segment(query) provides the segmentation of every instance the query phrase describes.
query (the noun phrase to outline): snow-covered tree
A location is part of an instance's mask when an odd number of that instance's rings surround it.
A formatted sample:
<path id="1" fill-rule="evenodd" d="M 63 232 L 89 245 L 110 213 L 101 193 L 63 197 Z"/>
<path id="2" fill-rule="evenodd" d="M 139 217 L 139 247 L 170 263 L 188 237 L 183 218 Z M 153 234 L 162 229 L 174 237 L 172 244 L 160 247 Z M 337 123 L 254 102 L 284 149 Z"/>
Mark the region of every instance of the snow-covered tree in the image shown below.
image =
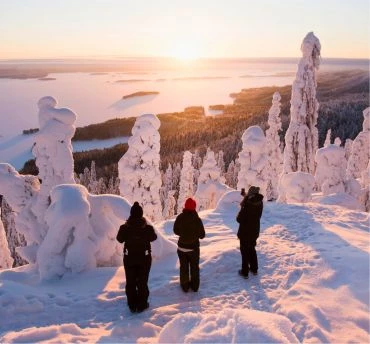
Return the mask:
<path id="1" fill-rule="evenodd" d="M 266 196 L 267 182 L 267 166 L 266 143 L 266 139 L 262 130 L 259 126 L 251 126 L 243 133 L 242 138 L 243 145 L 242 146 L 242 150 L 239 154 L 240 170 L 238 176 L 238 182 L 237 187 L 240 191 L 243 187 L 247 191 L 251 185 L 260 187 L 260 193 Z"/>
<path id="2" fill-rule="evenodd" d="M 74 176 L 74 165 L 72 153 L 72 145 L 71 141 L 75 131 L 76 114 L 70 110 L 65 108 L 56 108 L 57 103 L 56 99 L 50 96 L 42 97 L 38 102 L 39 112 L 39 131 L 35 137 L 35 143 L 33 147 L 32 152 L 36 159 L 36 164 L 39 170 L 38 176 L 41 181 L 40 190 L 35 207 L 35 214 L 38 218 L 39 223 L 43 225 L 45 212 L 49 204 L 49 195 L 52 188 L 56 185 L 67 183 L 75 183 Z M 43 233 L 45 236 L 45 228 L 39 228 Z"/>
<path id="3" fill-rule="evenodd" d="M 5 231 L 10 252 L 12 257 L 14 261 L 13 266 L 16 267 L 21 266 L 27 264 L 27 261 L 25 260 L 18 254 L 17 249 L 19 247 L 25 246 L 26 242 L 24 236 L 17 231 L 15 223 L 15 217 L 16 215 L 4 197 L 2 197 L 1 206 L 1 217 L 4 227 Z"/>
<path id="4" fill-rule="evenodd" d="M 1 218 L 1 207 L 0 209 L 0 259 L 0 269 L 7 269 L 12 267 L 13 263 L 13 259 L 10 252 L 8 244 L 4 227 Z"/>
<path id="5" fill-rule="evenodd" d="M 370 151 L 369 147 L 370 141 L 369 142 L 370 130 L 370 106 L 363 111 L 364 120 L 363 125 L 363 129 L 357 136 L 354 140 L 352 145 L 351 154 L 348 161 L 347 170 L 347 178 L 360 178 L 363 171 L 367 168 L 370 156 Z"/>
<path id="6" fill-rule="evenodd" d="M 219 167 L 222 177 L 225 173 L 225 168 L 224 153 L 221 149 L 217 154 L 217 166 Z"/>
<path id="7" fill-rule="evenodd" d="M 315 183 L 314 177 L 311 174 L 303 172 L 291 172 L 281 176 L 279 184 L 279 195 L 278 202 L 299 203 L 303 203 L 311 201 L 312 193 Z"/>
<path id="8" fill-rule="evenodd" d="M 194 196 L 197 202 L 197 206 L 198 210 L 202 210 L 216 207 L 217 202 L 220 198 L 225 192 L 231 190 L 228 186 L 224 184 L 225 180 L 221 175 L 221 172 L 217 164 L 213 150 L 208 149 L 208 150 L 199 174 L 197 190 Z"/>
<path id="9" fill-rule="evenodd" d="M 326 147 L 331 144 L 331 129 L 328 129 L 326 136 L 325 142 L 324 143 L 324 147 Z"/>
<path id="10" fill-rule="evenodd" d="M 225 174 L 225 183 L 232 188 L 235 188 L 236 190 L 237 184 L 237 174 L 235 173 L 236 165 L 234 161 L 235 160 L 232 160 L 229 165 Z M 236 179 L 235 177 L 236 175 Z"/>
<path id="11" fill-rule="evenodd" d="M 269 127 L 266 131 L 267 169 L 267 182 L 266 199 L 269 200 L 277 199 L 278 195 L 278 183 L 282 170 L 282 154 L 280 146 L 280 140 L 279 133 L 282 129 L 282 125 L 280 116 L 281 98 L 279 92 L 275 92 L 272 101 L 272 105 L 269 111 L 268 122 Z"/>
<path id="12" fill-rule="evenodd" d="M 170 162 L 165 172 L 161 174 L 162 178 L 162 185 L 160 191 L 160 197 L 163 210 L 164 209 L 166 205 L 166 203 L 168 199 L 168 195 L 169 191 L 173 189 L 173 175 L 172 166 Z"/>
<path id="13" fill-rule="evenodd" d="M 203 163 L 203 160 L 198 150 L 197 149 L 193 155 L 193 166 L 194 170 L 193 179 L 193 190 L 196 190 L 197 188 L 199 175 L 200 173 L 200 169 Z"/>
<path id="14" fill-rule="evenodd" d="M 28 175 L 20 175 L 10 164 L 0 163 L 0 194 L 4 195 L 7 201 L 13 210 L 15 215 L 15 225 L 18 233 L 24 235 L 27 245 L 23 247 L 18 248 L 18 253 L 29 262 L 35 262 L 37 250 L 43 239 L 46 234 L 46 230 L 44 220 L 41 224 L 38 220 L 37 208 L 35 207 L 40 190 L 40 184 L 39 180 L 36 176 Z"/>
<path id="15" fill-rule="evenodd" d="M 339 193 L 345 191 L 345 178 L 346 180 L 345 172 L 346 166 L 345 153 L 344 148 L 338 146 L 334 144 L 330 144 L 326 146 L 317 150 L 315 160 L 317 164 L 315 176 L 316 185 L 322 190 L 323 195 L 328 195 L 334 193 Z"/>
<path id="16" fill-rule="evenodd" d="M 291 117 L 290 122 L 285 138 L 285 143 L 283 169 L 284 173 L 299 171 L 306 172 L 314 174 L 315 167 L 314 158 L 318 145 L 318 130 L 316 126 L 317 122 L 319 104 L 316 98 L 316 89 L 317 85 L 316 76 L 316 71 L 319 67 L 320 61 L 320 52 L 321 46 L 317 37 L 311 32 L 305 36 L 302 44 L 301 49 L 303 55 L 299 63 L 295 79 L 292 86 L 291 104 L 290 113 Z"/>
<path id="17" fill-rule="evenodd" d="M 175 211 L 176 201 L 174 196 L 175 192 L 175 190 L 169 190 L 167 196 L 167 200 L 166 200 L 163 212 L 163 217 L 164 219 L 168 219 L 174 216 L 175 215 Z"/>
<path id="18" fill-rule="evenodd" d="M 349 158 L 351 154 L 352 147 L 353 141 L 350 139 L 346 139 L 344 147 L 345 151 L 345 157 L 348 163 Z"/>
<path id="19" fill-rule="evenodd" d="M 162 210 L 159 191 L 161 187 L 161 176 L 159 168 L 160 160 L 160 136 L 158 130 L 160 126 L 160 122 L 156 115 L 150 114 L 146 114 L 137 118 L 132 131 L 132 135 L 128 141 L 128 151 L 123 155 L 118 164 L 120 183 L 120 194 L 132 203 L 137 201 L 143 206 L 144 214 L 153 221 L 161 220 L 162 214 Z"/>
<path id="20" fill-rule="evenodd" d="M 362 188 L 361 199 L 361 203 L 363 204 L 365 211 L 369 212 L 370 210 L 370 160 L 367 167 L 367 169 L 362 172 L 361 184 Z"/>
<path id="21" fill-rule="evenodd" d="M 16 214 L 15 221 L 17 231 L 25 237 L 28 246 L 19 248 L 18 252 L 29 262 L 35 262 L 37 251 L 47 233 L 48 227 L 45 221 L 45 213 L 50 203 L 50 192 L 53 187 L 60 184 L 74 183 L 73 161 L 71 140 L 74 134 L 76 116 L 71 110 L 63 108 L 56 108 L 57 102 L 53 97 L 48 96 L 40 99 L 38 103 L 39 111 L 39 131 L 35 137 L 35 142 L 32 149 L 39 172 L 38 177 L 19 175 L 12 166 L 5 164 L 0 164 L 0 194 L 3 194 Z"/>
<path id="22" fill-rule="evenodd" d="M 181 169 L 180 184 L 179 193 L 177 205 L 177 210 L 179 214 L 184 206 L 186 199 L 193 196 L 194 192 L 193 187 L 193 174 L 192 157 L 192 153 L 189 151 L 185 151 L 183 155 L 182 170 Z"/>
<path id="23" fill-rule="evenodd" d="M 88 187 L 87 187 L 90 193 L 94 194 L 98 194 L 100 193 L 98 189 L 99 189 L 99 187 L 96 174 L 96 164 L 94 160 L 91 161 L 90 172 L 90 178 L 89 182 Z"/>

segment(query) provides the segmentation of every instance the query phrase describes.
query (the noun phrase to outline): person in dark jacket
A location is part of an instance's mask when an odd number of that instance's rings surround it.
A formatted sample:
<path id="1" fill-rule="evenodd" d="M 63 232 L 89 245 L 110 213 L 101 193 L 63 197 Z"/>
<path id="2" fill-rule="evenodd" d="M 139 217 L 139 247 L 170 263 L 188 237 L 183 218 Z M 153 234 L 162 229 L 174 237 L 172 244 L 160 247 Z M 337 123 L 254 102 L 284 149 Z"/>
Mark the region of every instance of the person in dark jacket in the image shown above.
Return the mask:
<path id="1" fill-rule="evenodd" d="M 263 210 L 263 195 L 259 194 L 260 187 L 251 186 L 248 191 L 248 192 L 241 203 L 241 208 L 236 219 L 239 224 L 239 228 L 237 234 L 237 236 L 240 241 L 240 248 L 242 259 L 242 268 L 238 273 L 245 278 L 248 278 L 249 270 L 256 276 L 258 269 L 258 265 L 257 254 L 255 249 L 256 241 L 259 236 L 260 228 L 260 220 Z"/>
<path id="2" fill-rule="evenodd" d="M 128 306 L 131 312 L 141 312 L 149 307 L 148 299 L 149 295 L 148 280 L 152 261 L 151 252 L 151 242 L 158 238 L 152 226 L 148 224 L 146 220 L 143 216 L 143 210 L 139 203 L 135 202 L 130 211 L 130 216 L 126 222 L 120 226 L 117 236 L 117 241 L 124 244 L 124 255 L 123 259 L 126 278 L 126 293 Z"/>
<path id="3" fill-rule="evenodd" d="M 175 221 L 173 229 L 175 234 L 179 236 L 178 243 L 178 251 L 177 249 L 180 265 L 180 284 L 183 291 L 187 293 L 190 287 L 194 292 L 198 291 L 200 282 L 199 273 L 200 246 L 199 239 L 205 238 L 205 232 L 203 224 L 196 211 L 196 202 L 192 198 L 188 198 L 185 203 L 185 207 L 180 215 L 178 215 Z"/>

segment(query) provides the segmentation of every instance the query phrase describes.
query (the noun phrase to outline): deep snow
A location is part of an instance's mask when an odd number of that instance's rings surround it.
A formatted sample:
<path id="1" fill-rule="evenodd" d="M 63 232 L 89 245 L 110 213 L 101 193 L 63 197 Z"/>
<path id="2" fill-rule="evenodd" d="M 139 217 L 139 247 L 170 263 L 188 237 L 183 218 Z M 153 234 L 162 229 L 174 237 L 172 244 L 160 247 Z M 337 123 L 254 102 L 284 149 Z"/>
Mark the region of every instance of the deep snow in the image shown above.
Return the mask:
<path id="1" fill-rule="evenodd" d="M 266 203 L 261 224 L 261 233 L 257 247 L 260 267 L 258 276 L 252 276 L 247 280 L 241 279 L 237 273 L 240 263 L 235 219 L 240 199 L 240 194 L 236 191 L 225 195 L 214 210 L 208 210 L 200 213 L 206 228 L 206 237 L 201 243 L 201 284 L 199 292 L 184 294 L 179 287 L 177 256 L 175 252 L 158 261 L 154 261 L 149 281 L 151 293 L 149 310 L 139 314 L 131 314 L 127 307 L 124 292 L 125 277 L 123 268 L 99 268 L 81 274 L 67 275 L 61 280 L 40 283 L 35 269 L 27 266 L 0 272 L 0 342 L 75 342 L 79 341 L 102 342 L 295 342 L 369 342 L 369 217 L 367 213 L 349 210 L 337 206 L 312 203 L 303 204 L 288 204 Z M 173 219 L 156 225 L 156 229 L 175 241 L 172 231 Z"/>

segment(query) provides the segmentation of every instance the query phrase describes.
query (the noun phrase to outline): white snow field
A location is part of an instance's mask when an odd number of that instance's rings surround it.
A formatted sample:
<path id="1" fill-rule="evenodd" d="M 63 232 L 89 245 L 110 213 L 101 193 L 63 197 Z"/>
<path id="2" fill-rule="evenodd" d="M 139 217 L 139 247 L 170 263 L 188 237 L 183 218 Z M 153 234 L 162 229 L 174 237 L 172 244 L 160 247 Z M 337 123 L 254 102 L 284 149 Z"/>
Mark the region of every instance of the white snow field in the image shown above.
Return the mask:
<path id="1" fill-rule="evenodd" d="M 150 278 L 150 308 L 139 314 L 130 314 L 124 293 L 125 277 L 123 267 L 94 269 L 80 274 L 67 274 L 60 280 L 40 282 L 35 268 L 29 266 L 0 271 L 0 342 L 88 342 L 181 343 L 294 342 L 369 342 L 369 217 L 367 213 L 355 211 L 336 206 L 313 203 L 299 204 L 266 203 L 261 223 L 261 234 L 258 240 L 259 274 L 246 280 L 239 277 L 237 272 L 241 261 L 236 234 L 237 226 L 235 219 L 241 197 L 237 191 L 232 191 L 223 196 L 216 209 L 200 212 L 206 228 L 206 238 L 201 241 L 201 283 L 199 292 L 183 293 L 179 285 L 177 255 L 175 251 L 153 262 Z M 156 229 L 173 241 L 177 239 L 172 233 L 173 219 L 157 224 Z"/>

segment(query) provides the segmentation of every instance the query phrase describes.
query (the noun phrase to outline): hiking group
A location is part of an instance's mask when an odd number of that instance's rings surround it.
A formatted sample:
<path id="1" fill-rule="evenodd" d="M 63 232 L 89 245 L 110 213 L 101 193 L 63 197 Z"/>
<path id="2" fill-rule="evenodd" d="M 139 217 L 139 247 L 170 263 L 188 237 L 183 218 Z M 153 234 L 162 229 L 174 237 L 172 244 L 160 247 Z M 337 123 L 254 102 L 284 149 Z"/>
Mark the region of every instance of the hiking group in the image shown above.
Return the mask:
<path id="1" fill-rule="evenodd" d="M 128 220 L 119 228 L 117 239 L 120 243 L 124 243 L 123 254 L 123 261 L 126 278 L 126 293 L 128 306 L 131 312 L 141 312 L 149 307 L 148 299 L 149 295 L 148 280 L 152 261 L 151 252 L 151 242 L 157 239 L 153 226 L 149 224 L 143 216 L 143 210 L 137 201 L 133 203 Z M 173 228 L 174 234 L 178 235 L 177 251 L 180 265 L 180 286 L 184 292 L 192 291 L 197 292 L 200 284 L 199 262 L 200 258 L 200 244 L 199 240 L 204 238 L 206 233 L 202 222 L 196 210 L 196 201 L 189 197 L 185 203 L 183 211 L 176 218 Z M 258 269 L 258 261 L 255 247 L 260 229 L 260 220 L 263 209 L 263 196 L 259 192 L 259 187 L 251 186 L 246 194 L 242 188 L 243 199 L 240 205 L 240 210 L 236 219 L 239 224 L 237 235 L 240 242 L 240 248 L 242 264 L 238 274 L 247 279 L 250 272 L 256 276 Z"/>

